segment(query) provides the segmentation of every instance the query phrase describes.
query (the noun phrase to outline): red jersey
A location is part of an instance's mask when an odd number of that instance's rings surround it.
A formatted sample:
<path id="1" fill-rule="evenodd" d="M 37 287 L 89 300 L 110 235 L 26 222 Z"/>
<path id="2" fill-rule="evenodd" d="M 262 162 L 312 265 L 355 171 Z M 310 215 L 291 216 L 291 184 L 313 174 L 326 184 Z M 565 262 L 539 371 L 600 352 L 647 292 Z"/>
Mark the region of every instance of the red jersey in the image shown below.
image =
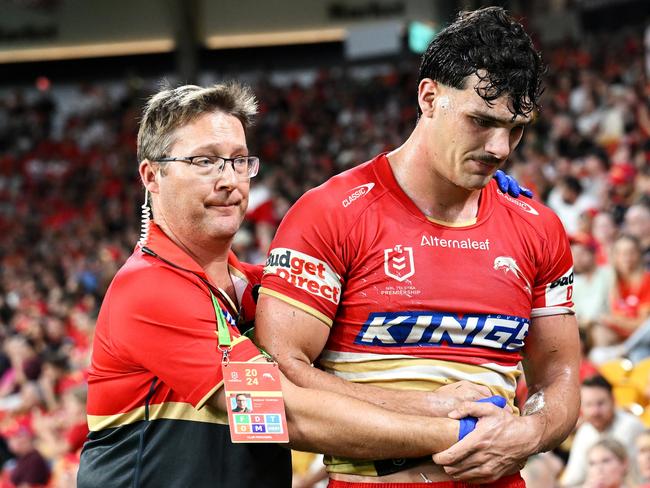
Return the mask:
<path id="1" fill-rule="evenodd" d="M 498 191 L 495 181 L 482 190 L 477 218 L 467 225 L 451 226 L 426 217 L 397 184 L 385 154 L 375 159 L 343 173 L 305 194 L 290 210 L 278 230 L 267 261 L 260 291 L 285 301 L 309 313 L 331 327 L 330 337 L 317 363 L 324 369 L 344 379 L 392 388 L 433 390 L 442 385 L 464 379 L 487 386 L 513 403 L 521 351 L 534 316 L 572 313 L 572 256 L 563 226 L 552 211 L 533 200 L 517 200 Z M 358 465 L 340 465 L 337 472 L 369 472 Z"/>

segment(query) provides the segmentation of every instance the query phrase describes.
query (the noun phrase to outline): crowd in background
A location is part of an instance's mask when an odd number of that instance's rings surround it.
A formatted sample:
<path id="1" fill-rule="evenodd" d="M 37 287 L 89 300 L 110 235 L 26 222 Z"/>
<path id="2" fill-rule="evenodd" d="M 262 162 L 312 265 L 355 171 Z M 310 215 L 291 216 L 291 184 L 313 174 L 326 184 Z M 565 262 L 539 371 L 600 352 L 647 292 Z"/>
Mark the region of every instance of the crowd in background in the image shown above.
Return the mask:
<path id="1" fill-rule="evenodd" d="M 7 91 L 0 99 L 0 463 L 3 467 L 0 486 L 73 486 L 78 453 L 85 437 L 85 369 L 89 363 L 95 320 L 105 289 L 138 240 L 140 208 L 145 195 L 137 175 L 135 148 L 138 116 L 145 98 L 156 87 L 132 81 L 124 82 L 117 93 L 100 84 L 69 87 L 67 97 L 45 88 L 37 92 Z M 575 262 L 574 300 L 584 342 L 582 379 L 588 380 L 612 359 L 625 357 L 640 365 L 650 354 L 650 342 L 643 334 L 650 312 L 650 76 L 646 72 L 641 32 L 611 33 L 581 45 L 569 43 L 543 49 L 549 69 L 541 110 L 506 169 L 558 213 L 571 238 Z M 404 59 L 393 65 L 382 65 L 361 75 L 352 67 L 326 68 L 314 73 L 309 82 L 275 83 L 263 75 L 252 85 L 260 101 L 260 117 L 248 136 L 252 153 L 260 156 L 262 168 L 252 185 L 250 212 L 233 245 L 241 260 L 262 262 L 278 222 L 299 195 L 337 173 L 401 144 L 416 122 L 417 59 Z M 588 449 L 589 487 L 596 476 L 615 478 L 612 474 L 591 474 L 605 457 L 624 474 L 637 475 L 637 451 L 626 451 L 608 440 Z M 545 474 L 561 472 L 567 456 L 542 460 Z M 638 448 L 639 465 L 649 477 L 650 436 L 645 435 L 646 449 Z M 634 401 L 643 407 L 649 400 L 650 386 Z M 637 410 L 640 433 L 645 417 Z"/>

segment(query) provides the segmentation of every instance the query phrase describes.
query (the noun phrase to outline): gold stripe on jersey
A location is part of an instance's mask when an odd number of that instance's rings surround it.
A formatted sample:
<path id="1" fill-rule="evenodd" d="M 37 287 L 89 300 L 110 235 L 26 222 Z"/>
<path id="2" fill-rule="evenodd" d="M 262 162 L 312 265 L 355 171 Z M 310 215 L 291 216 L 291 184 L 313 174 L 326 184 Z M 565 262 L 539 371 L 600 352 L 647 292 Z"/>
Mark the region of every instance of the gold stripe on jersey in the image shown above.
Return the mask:
<path id="1" fill-rule="evenodd" d="M 198 410 L 188 403 L 178 402 L 168 402 L 160 404 L 154 404 L 149 407 L 149 420 L 167 419 L 176 420 L 186 420 L 198 422 L 221 424 L 228 424 L 228 420 L 227 413 L 219 410 L 209 404 L 200 410 Z M 87 415 L 88 424 L 90 431 L 100 431 L 106 429 L 114 428 L 134 423 L 145 419 L 145 407 L 142 406 L 127 412 L 107 416 Z"/>
<path id="2" fill-rule="evenodd" d="M 199 410 L 203 408 L 211 396 L 215 394 L 223 385 L 223 380 L 222 380 L 214 387 L 200 400 L 196 406 L 196 409 Z"/>
<path id="3" fill-rule="evenodd" d="M 392 355 L 343 353 L 328 351 L 319 359 L 319 364 L 327 371 L 343 379 L 358 383 L 365 383 L 395 389 L 413 389 L 427 391 L 433 391 L 444 385 L 463 380 L 489 387 L 492 392 L 506 398 L 512 407 L 514 399 L 517 379 L 521 371 L 515 366 L 510 367 L 489 363 L 477 365 L 402 355 L 396 356 Z"/>
<path id="4" fill-rule="evenodd" d="M 458 228 L 463 227 L 467 227 L 476 224 L 477 220 L 476 217 L 472 219 L 466 221 L 456 222 L 450 222 L 436 219 L 427 215 L 427 220 L 440 225 L 447 227 Z"/>
<path id="5" fill-rule="evenodd" d="M 324 463 L 329 473 L 352 474 L 362 476 L 378 476 L 377 469 L 373 461 L 352 460 L 325 455 L 324 458 Z"/>
<path id="6" fill-rule="evenodd" d="M 249 281 L 247 277 L 244 273 L 235 267 L 231 265 L 228 265 L 229 273 L 230 274 L 235 276 L 246 282 L 248 285 Z"/>
<path id="7" fill-rule="evenodd" d="M 333 326 L 332 325 L 333 321 L 325 315 L 319 311 L 313 308 L 283 294 L 267 288 L 260 287 L 259 292 L 261 294 L 265 294 L 279 299 L 291 305 L 304 311 L 320 320 L 324 323 L 329 327 Z"/>

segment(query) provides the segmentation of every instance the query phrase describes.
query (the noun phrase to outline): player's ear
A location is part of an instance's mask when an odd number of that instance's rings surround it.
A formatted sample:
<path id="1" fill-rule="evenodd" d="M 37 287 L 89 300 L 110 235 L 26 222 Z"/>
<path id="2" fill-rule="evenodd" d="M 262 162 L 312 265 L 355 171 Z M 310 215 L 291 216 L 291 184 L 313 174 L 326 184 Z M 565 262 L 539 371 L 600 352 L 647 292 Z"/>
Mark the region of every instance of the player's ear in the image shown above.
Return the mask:
<path id="1" fill-rule="evenodd" d="M 159 188 L 158 185 L 157 176 L 159 172 L 159 167 L 158 163 L 153 162 L 147 159 L 145 159 L 140 163 L 139 168 L 139 173 L 143 184 L 147 190 L 151 193 L 158 193 Z"/>
<path id="2" fill-rule="evenodd" d="M 433 113 L 436 99 L 436 97 L 440 95 L 440 86 L 437 82 L 429 78 L 423 78 L 418 85 L 418 103 L 423 117 L 431 117 Z"/>

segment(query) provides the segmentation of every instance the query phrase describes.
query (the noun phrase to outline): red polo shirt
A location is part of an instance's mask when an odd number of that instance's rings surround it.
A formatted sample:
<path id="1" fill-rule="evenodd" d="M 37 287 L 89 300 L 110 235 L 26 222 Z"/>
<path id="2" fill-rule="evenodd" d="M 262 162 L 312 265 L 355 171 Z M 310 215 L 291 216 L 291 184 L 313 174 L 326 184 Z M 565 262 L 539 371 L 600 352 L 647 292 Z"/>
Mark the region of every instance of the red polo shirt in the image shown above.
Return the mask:
<path id="1" fill-rule="evenodd" d="M 232 340 L 231 361 L 253 361 L 261 354 L 251 341 L 241 335 L 236 325 L 252 322 L 256 310 L 251 288 L 260 280 L 261 268 L 240 263 L 231 252 L 229 266 L 238 301 L 236 306 L 222 296 L 199 265 L 173 242 L 156 226 L 152 224 L 147 245 L 143 250 L 139 246 L 116 275 L 107 292 L 98 317 L 88 381 L 88 424 L 91 431 L 82 452 L 78 481 L 79 488 L 118 486 L 132 486 L 134 478 L 140 480 L 139 486 L 182 486 L 205 487 L 223 486 L 278 487 L 290 484 L 290 460 L 287 451 L 276 445 L 234 445 L 230 442 L 226 414 L 207 404 L 207 400 L 222 386 L 221 352 L 218 347 L 216 318 L 210 295 L 212 290 L 228 320 Z M 276 466 L 274 473 L 268 473 L 271 466 Z"/>
<path id="2" fill-rule="evenodd" d="M 152 398 L 150 418 L 176 416 L 199 411 L 208 399 L 222 384 L 221 356 L 216 333 L 216 318 L 209 291 L 209 279 L 202 268 L 156 226 L 152 224 L 147 246 L 157 257 L 147 254 L 138 247 L 117 274 L 107 292 L 98 318 L 93 347 L 92 363 L 89 372 L 88 417 L 90 431 L 121 425 L 145 418 L 142 409 L 154 377 L 160 382 Z M 229 328 L 233 339 L 232 360 L 247 361 L 260 356 L 257 348 L 234 327 Z M 250 298 L 245 289 L 250 284 L 251 270 L 244 268 L 232 253 L 229 260 L 234 282 L 241 298 Z M 223 310 L 236 317 L 239 313 L 231 308 L 213 285 L 212 290 Z M 174 408 L 175 414 L 165 413 L 163 406 L 170 403 L 183 404 Z M 254 314 L 254 304 L 243 303 L 243 311 Z"/>

